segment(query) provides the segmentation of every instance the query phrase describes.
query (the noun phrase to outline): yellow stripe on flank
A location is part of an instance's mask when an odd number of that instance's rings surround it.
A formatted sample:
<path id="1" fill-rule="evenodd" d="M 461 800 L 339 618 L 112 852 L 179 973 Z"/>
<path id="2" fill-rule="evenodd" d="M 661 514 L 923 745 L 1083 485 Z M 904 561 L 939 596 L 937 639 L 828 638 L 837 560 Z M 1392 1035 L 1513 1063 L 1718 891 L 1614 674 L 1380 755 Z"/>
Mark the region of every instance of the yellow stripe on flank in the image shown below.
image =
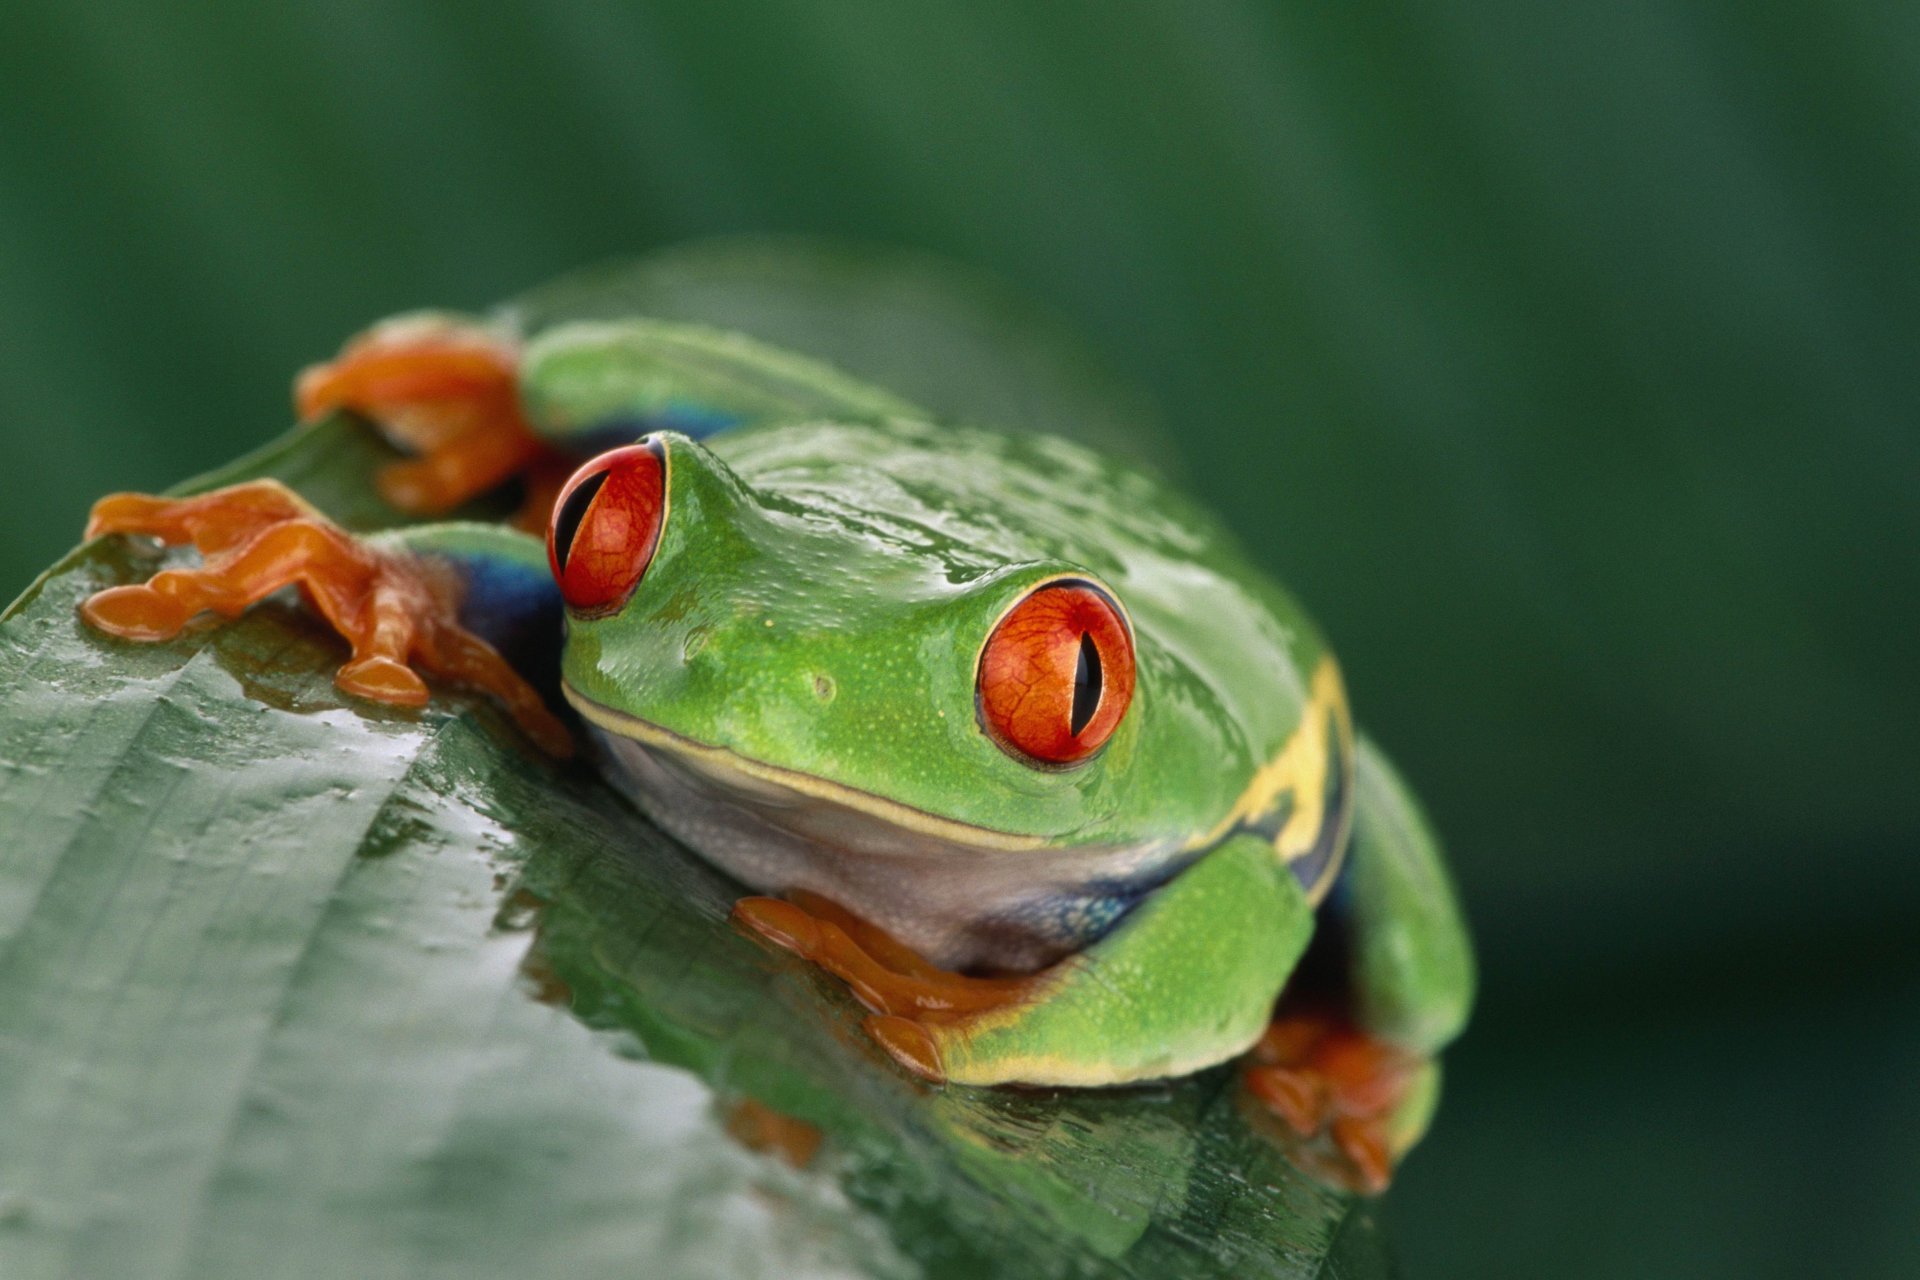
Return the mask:
<path id="1" fill-rule="evenodd" d="M 1283 861 L 1291 862 L 1314 848 L 1325 822 L 1338 821 L 1340 816 L 1325 813 L 1331 755 L 1345 746 L 1334 738 L 1346 735 L 1347 716 L 1343 686 L 1335 662 L 1325 658 L 1313 678 L 1308 706 L 1304 710 L 1302 725 L 1282 755 L 1297 751 L 1295 805 L 1274 843 Z"/>
<path id="2" fill-rule="evenodd" d="M 1347 751 L 1350 730 L 1344 690 L 1337 664 L 1330 656 L 1323 658 L 1314 673 L 1298 726 L 1277 754 L 1258 770 L 1228 813 L 1210 830 L 1189 842 L 1187 848 L 1204 848 L 1218 843 L 1236 829 L 1254 824 L 1277 809 L 1284 797 L 1292 796 L 1292 809 L 1273 843 L 1282 862 L 1291 862 L 1311 851 L 1324 823 L 1341 817 L 1324 813 L 1331 751 Z M 1337 726 L 1330 735 L 1328 725 Z"/>

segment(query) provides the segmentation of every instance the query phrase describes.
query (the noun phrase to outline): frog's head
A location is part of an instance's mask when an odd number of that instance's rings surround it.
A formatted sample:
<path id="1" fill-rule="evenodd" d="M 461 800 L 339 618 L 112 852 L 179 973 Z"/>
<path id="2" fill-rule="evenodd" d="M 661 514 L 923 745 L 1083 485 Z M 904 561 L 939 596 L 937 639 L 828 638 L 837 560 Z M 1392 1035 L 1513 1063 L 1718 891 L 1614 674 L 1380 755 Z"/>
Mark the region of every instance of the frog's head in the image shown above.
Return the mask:
<path id="1" fill-rule="evenodd" d="M 1141 717 L 1135 713 L 1135 634 L 1119 595 L 1080 566 L 1041 558 L 997 564 L 947 555 L 926 529 L 900 530 L 849 502 L 845 488 L 811 495 L 805 483 L 751 489 L 702 444 L 663 432 L 583 466 L 556 504 L 549 538 L 553 569 L 568 604 L 569 628 L 563 675 L 569 700 L 645 770 L 697 777 L 704 798 L 719 789 L 778 825 L 844 841 L 851 826 L 875 841 L 1022 849 L 1115 839 L 1114 820 L 1141 779 Z"/>

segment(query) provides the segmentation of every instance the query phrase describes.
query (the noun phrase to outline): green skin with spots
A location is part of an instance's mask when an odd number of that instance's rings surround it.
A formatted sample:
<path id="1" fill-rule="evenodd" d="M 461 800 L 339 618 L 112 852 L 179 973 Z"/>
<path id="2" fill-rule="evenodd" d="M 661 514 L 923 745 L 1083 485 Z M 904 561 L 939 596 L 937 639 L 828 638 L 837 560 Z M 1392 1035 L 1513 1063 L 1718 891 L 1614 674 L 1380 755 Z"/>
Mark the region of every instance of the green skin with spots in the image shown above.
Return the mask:
<path id="1" fill-rule="evenodd" d="M 1102 1085 L 1186 1073 L 1241 1053 L 1260 1034 L 1321 921 L 1336 913 L 1350 1015 L 1369 1032 L 1428 1058 L 1461 1030 L 1475 983 L 1470 947 L 1435 841 L 1398 776 L 1370 744 L 1347 736 L 1343 707 L 1329 747 L 1353 774 L 1347 800 L 1327 805 L 1325 839 L 1347 847 L 1307 884 L 1277 851 L 1274 832 L 1304 797 L 1258 791 L 1260 773 L 1300 735 L 1328 646 L 1287 593 L 1256 569 L 1211 516 L 1149 476 L 1060 439 L 932 423 L 906 402 L 824 365 L 734 334 L 642 320 L 558 326 L 531 337 L 522 367 L 523 399 L 536 431 L 581 454 L 609 445 L 609 428 L 729 424 L 699 441 L 669 429 L 655 435 L 667 454 L 669 505 L 655 555 L 636 593 L 611 616 L 569 618 L 561 673 L 570 698 L 611 736 L 642 732 L 658 755 L 685 748 L 812 789 L 814 805 L 846 804 L 869 832 L 904 814 L 999 838 L 1006 847 L 950 849 L 927 866 L 925 897 L 951 914 L 968 910 L 953 865 L 989 861 L 998 887 L 1044 864 L 1050 884 L 1110 875 L 1113 849 L 1135 850 L 1133 896 L 1117 923 L 1045 969 L 1028 1003 L 930 1027 L 948 1077 L 956 1082 Z M 1103 751 L 1074 768 L 1040 769 L 995 745 L 975 715 L 978 653 L 996 621 L 1039 582 L 1063 576 L 1094 580 L 1123 605 L 1131 624 L 1139 672 L 1134 701 Z M 498 526 L 442 525 L 398 535 L 415 548 L 545 567 L 544 547 Z M 1432 1110 L 1438 1074 L 1430 1068 L 1396 1121 L 1399 1146 L 1412 1143 Z M 647 807 L 672 830 L 671 798 L 655 793 Z M 824 842 L 796 857 L 828 862 L 843 854 Z M 795 886 L 763 882 L 716 856 L 764 892 Z"/>

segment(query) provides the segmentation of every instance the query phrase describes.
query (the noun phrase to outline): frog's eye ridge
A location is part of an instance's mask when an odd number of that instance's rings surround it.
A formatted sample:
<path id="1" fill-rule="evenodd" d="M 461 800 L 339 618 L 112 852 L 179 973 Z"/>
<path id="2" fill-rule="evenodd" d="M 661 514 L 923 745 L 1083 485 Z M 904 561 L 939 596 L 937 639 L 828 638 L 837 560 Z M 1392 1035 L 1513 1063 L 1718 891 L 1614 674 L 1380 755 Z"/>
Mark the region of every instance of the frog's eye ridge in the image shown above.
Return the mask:
<path id="1" fill-rule="evenodd" d="M 548 533 L 549 565 L 568 609 L 577 615 L 593 616 L 614 611 L 632 595 L 652 560 L 664 520 L 666 504 L 666 458 L 657 442 L 647 441 L 603 453 L 579 468 L 563 489 L 553 507 Z"/>
<path id="2" fill-rule="evenodd" d="M 1118 605 L 1104 590 L 1084 580 L 1066 579 L 1043 584 L 1016 604 L 996 625 L 980 655 L 975 703 L 981 725 L 996 743 L 1016 758 L 1039 767 L 1067 767 L 1088 760 L 1107 742 L 1128 708 L 1134 688 L 1135 668 L 1131 635 Z"/>

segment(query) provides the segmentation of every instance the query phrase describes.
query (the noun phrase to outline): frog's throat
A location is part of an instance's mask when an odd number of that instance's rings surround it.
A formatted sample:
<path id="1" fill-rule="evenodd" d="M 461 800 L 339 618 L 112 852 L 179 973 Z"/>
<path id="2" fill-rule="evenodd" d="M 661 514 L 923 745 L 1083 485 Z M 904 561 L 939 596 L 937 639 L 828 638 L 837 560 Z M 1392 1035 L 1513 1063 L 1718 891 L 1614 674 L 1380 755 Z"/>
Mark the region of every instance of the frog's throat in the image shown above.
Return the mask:
<path id="1" fill-rule="evenodd" d="M 1090 944 L 1145 893 L 1165 882 L 1191 860 L 1171 838 L 1106 844 L 1075 844 L 982 828 L 706 744 L 606 707 L 567 687 L 566 696 L 589 722 L 607 758 L 606 776 L 658 825 L 710 863 L 760 893 L 803 890 L 823 896 L 884 930 L 942 969 L 1032 972 Z"/>
<path id="2" fill-rule="evenodd" d="M 948 843 L 982 851 L 1016 853 L 1051 848 L 1056 842 L 1040 836 L 1003 832 L 948 818 L 865 791 L 811 775 L 758 761 L 723 747 L 707 744 L 591 700 L 563 680 L 562 690 L 569 703 L 591 724 L 607 733 L 665 751 L 717 774 L 738 774 L 880 819 L 892 825 Z"/>

